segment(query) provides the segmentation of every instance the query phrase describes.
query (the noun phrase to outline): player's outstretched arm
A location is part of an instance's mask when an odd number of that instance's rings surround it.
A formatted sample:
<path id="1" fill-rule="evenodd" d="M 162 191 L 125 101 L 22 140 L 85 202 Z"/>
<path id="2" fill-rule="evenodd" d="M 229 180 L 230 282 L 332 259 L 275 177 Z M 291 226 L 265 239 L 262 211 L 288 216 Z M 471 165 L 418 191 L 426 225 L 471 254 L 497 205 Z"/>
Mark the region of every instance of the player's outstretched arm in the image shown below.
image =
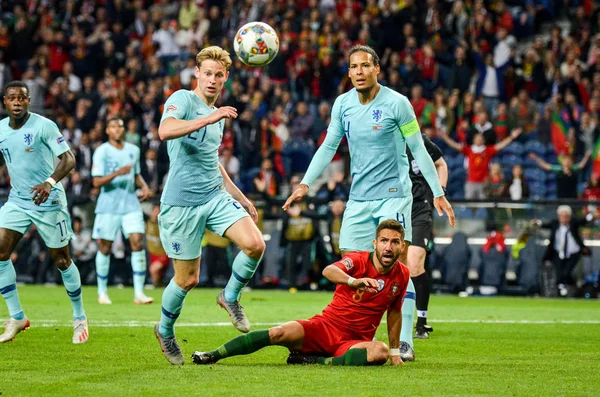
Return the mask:
<path id="1" fill-rule="evenodd" d="M 400 343 L 400 334 L 402 326 L 402 310 L 396 310 L 391 307 L 388 309 L 387 316 L 388 340 L 390 351 L 390 360 L 392 365 L 404 365 L 399 353 Z"/>
<path id="2" fill-rule="evenodd" d="M 55 169 L 53 174 L 44 182 L 33 187 L 30 192 L 33 194 L 32 199 L 35 205 L 40 205 L 46 201 L 53 186 L 60 181 L 74 169 L 75 165 L 75 157 L 71 151 L 68 150 L 58 156 L 59 160 L 60 160 Z"/>
<path id="3" fill-rule="evenodd" d="M 353 288 L 362 290 L 373 293 L 377 293 L 379 286 L 377 280 L 369 278 L 355 278 L 350 276 L 338 267 L 332 264 L 326 267 L 323 271 L 323 276 L 333 283 L 338 284 L 346 284 Z"/>
<path id="4" fill-rule="evenodd" d="M 159 136 L 161 140 L 169 140 L 179 138 L 205 127 L 205 126 L 216 123 L 222 119 L 227 118 L 237 118 L 238 114 L 235 108 L 229 106 L 225 106 L 220 108 L 208 116 L 193 120 L 182 120 L 171 117 L 166 118 L 160 123 L 159 130 Z"/>
<path id="5" fill-rule="evenodd" d="M 224 182 L 225 188 L 228 193 L 244 207 L 245 207 L 255 223 L 258 222 L 258 213 L 255 207 L 251 201 L 245 196 L 233 182 L 230 178 L 227 172 L 223 166 L 219 163 L 219 169 L 222 175 Z"/>
<path id="6" fill-rule="evenodd" d="M 455 218 L 453 210 L 450 204 L 446 198 L 443 190 L 433 161 L 427 152 L 420 133 L 415 133 L 405 134 L 403 131 L 407 144 L 413 155 L 422 173 L 433 193 L 434 199 L 434 206 L 440 216 L 445 212 L 448 216 L 450 225 L 453 227 L 455 226 Z"/>
<path id="7" fill-rule="evenodd" d="M 497 152 L 503 149 L 511 143 L 516 139 L 517 139 L 522 132 L 522 128 L 517 128 L 512 131 L 510 135 L 498 143 L 494 146 Z"/>
<path id="8" fill-rule="evenodd" d="M 310 187 L 314 182 L 323 172 L 330 163 L 336 152 L 341 140 L 344 135 L 344 129 L 341 123 L 340 103 L 338 98 L 335 102 L 332 109 L 330 122 L 325 139 L 313 157 L 299 187 L 291 194 L 282 207 L 286 211 L 293 202 L 300 199 L 306 195 Z"/>

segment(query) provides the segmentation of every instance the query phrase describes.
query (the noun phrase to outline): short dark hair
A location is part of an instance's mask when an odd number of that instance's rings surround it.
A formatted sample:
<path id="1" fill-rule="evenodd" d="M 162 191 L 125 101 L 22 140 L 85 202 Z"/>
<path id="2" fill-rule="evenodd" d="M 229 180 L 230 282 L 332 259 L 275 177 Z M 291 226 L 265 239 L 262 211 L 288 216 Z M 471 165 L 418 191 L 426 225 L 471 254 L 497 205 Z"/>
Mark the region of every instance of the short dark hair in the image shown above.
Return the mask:
<path id="1" fill-rule="evenodd" d="M 25 88 L 27 92 L 28 96 L 29 94 L 29 89 L 26 83 L 22 82 L 24 81 L 14 80 L 16 81 L 9 82 L 4 88 L 4 94 L 6 94 L 7 90 L 10 88 Z"/>
<path id="2" fill-rule="evenodd" d="M 366 52 L 366 53 L 371 55 L 373 60 L 374 65 L 376 66 L 380 65 L 380 59 L 376 52 L 372 47 L 365 45 L 355 45 L 350 49 L 349 53 L 349 57 L 352 55 L 357 52 Z"/>
<path id="3" fill-rule="evenodd" d="M 405 232 L 405 230 L 402 224 L 398 221 L 394 219 L 388 219 L 383 221 L 378 225 L 378 226 L 376 230 L 376 238 L 380 237 L 379 236 L 381 231 L 386 229 L 393 230 L 398 232 L 402 235 L 402 239 L 404 240 Z"/>

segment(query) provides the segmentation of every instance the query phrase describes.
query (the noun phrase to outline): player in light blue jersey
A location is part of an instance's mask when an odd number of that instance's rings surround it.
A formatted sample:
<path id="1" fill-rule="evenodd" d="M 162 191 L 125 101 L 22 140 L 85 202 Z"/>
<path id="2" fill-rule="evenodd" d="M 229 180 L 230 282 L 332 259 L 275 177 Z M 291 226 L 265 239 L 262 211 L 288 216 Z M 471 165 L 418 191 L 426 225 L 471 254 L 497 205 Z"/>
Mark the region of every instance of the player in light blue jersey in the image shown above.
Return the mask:
<path id="1" fill-rule="evenodd" d="M 73 343 L 85 343 L 90 335 L 82 300 L 81 283 L 79 271 L 71 259 L 68 245 L 72 235 L 71 222 L 67 207 L 65 192 L 60 182 L 75 167 L 75 157 L 54 122 L 40 115 L 29 112 L 30 97 L 27 85 L 19 81 L 13 81 L 5 87 L 4 105 L 10 117 L 0 120 L 0 151 L 4 158 L 11 181 L 11 189 L 8 200 L 0 209 L 0 293 L 6 301 L 10 317 L 0 338 L 0 343 L 11 341 L 21 331 L 30 327 L 30 323 L 22 309 L 16 287 L 16 273 L 10 257 L 16 245 L 32 224 L 36 226 L 61 274 L 64 285 L 73 307 L 74 326 Z M 54 161 L 57 156 L 60 160 L 54 168 Z"/>
<path id="2" fill-rule="evenodd" d="M 183 356 L 174 335 L 174 324 L 179 316 L 187 293 L 197 285 L 199 276 L 201 243 L 205 228 L 228 238 L 238 245 L 241 250 L 234 260 L 232 267 L 232 275 L 226 287 L 217 297 L 217 303 L 228 312 L 235 327 L 242 332 L 249 333 L 250 325 L 239 303 L 240 292 L 253 276 L 266 247 L 261 234 L 255 223 L 258 217 L 255 207 L 232 182 L 218 160 L 218 149 L 221 143 L 225 118 L 237 118 L 237 109 L 226 106 L 217 109 L 214 105 L 229 75 L 228 70 L 232 62 L 227 51 L 214 46 L 205 48 L 197 54 L 195 72 L 197 87 L 192 91 L 180 90 L 171 95 L 165 103 L 159 131 L 160 138 L 168 141 L 168 152 L 170 160 L 170 169 L 161 200 L 161 212 L 159 216 L 159 225 L 161 241 L 168 256 L 173 259 L 175 274 L 163 293 L 161 321 L 155 327 L 155 334 L 168 361 L 176 365 L 184 364 Z"/>
<path id="3" fill-rule="evenodd" d="M 125 130 L 123 120 L 114 117 L 107 122 L 106 132 L 110 140 L 96 149 L 93 156 L 92 174 L 94 187 L 101 187 L 95 210 L 95 218 L 92 237 L 99 240 L 99 250 L 96 255 L 96 269 L 98 289 L 98 303 L 103 304 L 112 304 L 107 292 L 107 286 L 110 263 L 110 255 L 113 242 L 120 229 L 129 241 L 132 249 L 131 262 L 133 273 L 134 297 L 134 304 L 151 304 L 154 300 L 143 293 L 146 274 L 146 254 L 143 243 L 143 236 L 145 232 L 145 225 L 140 203 L 151 195 L 151 191 L 141 175 L 140 166 L 140 149 L 135 145 L 125 142 L 124 137 Z M 139 199 L 136 193 L 136 187 L 140 188 L 141 193 Z"/>
<path id="4" fill-rule="evenodd" d="M 371 250 L 371 238 L 381 220 L 396 219 L 405 227 L 405 241 L 412 242 L 411 212 L 412 206 L 412 185 L 409 175 L 409 165 L 406 149 L 407 145 L 434 195 L 434 205 L 440 215 L 447 212 L 451 226 L 455 223 L 452 207 L 445 197 L 436 172 L 435 166 L 424 145 L 419 126 L 412 106 L 406 97 L 378 83 L 377 76 L 380 70 L 379 57 L 373 49 L 367 46 L 355 46 L 349 50 L 349 75 L 354 88 L 336 99 L 332 109 L 331 119 L 325 139 L 313 158 L 299 188 L 291 194 L 283 207 L 286 211 L 292 202 L 306 195 L 311 184 L 320 176 L 332 159 L 342 138 L 346 136 L 350 152 L 352 182 L 349 200 L 343 217 L 339 243 L 340 249 L 345 252 Z M 405 360 L 415 359 L 411 343 L 415 301 L 414 285 L 410 281 L 403 307 L 403 329 L 401 335 Z M 407 264 L 405 251 L 400 262 Z"/>

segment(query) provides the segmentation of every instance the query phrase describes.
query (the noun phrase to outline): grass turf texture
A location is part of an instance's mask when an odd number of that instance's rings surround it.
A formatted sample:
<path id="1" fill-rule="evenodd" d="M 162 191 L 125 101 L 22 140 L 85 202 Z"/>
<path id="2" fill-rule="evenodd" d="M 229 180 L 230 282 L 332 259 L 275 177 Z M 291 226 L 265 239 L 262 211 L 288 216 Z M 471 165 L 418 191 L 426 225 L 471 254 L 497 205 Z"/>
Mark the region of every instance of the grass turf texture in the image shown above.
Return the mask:
<path id="1" fill-rule="evenodd" d="M 33 328 L 18 335 L 14 342 L 0 345 L 0 392 L 1 396 L 20 395 L 96 395 L 313 396 L 520 395 L 597 395 L 600 379 L 597 366 L 600 361 L 600 301 L 511 298 L 460 298 L 453 296 L 432 296 L 429 314 L 434 331 L 429 340 L 415 340 L 417 360 L 402 367 L 366 367 L 286 366 L 287 350 L 280 347 L 269 347 L 254 354 L 226 359 L 213 366 L 195 366 L 189 357 L 193 351 L 211 349 L 240 334 L 230 325 L 228 315 L 214 304 L 218 290 L 194 290 L 187 298 L 176 332 L 187 362 L 184 367 L 172 367 L 164 358 L 152 331 L 152 325 L 159 317 L 162 290 L 145 291 L 157 301 L 149 306 L 133 306 L 131 290 L 108 289 L 113 306 L 97 305 L 95 288 L 84 288 L 84 301 L 90 324 L 90 341 L 83 345 L 73 345 L 69 300 L 63 288 L 27 286 L 19 288 L 22 304 Z M 255 329 L 267 328 L 273 323 L 308 317 L 320 311 L 330 300 L 330 293 L 290 293 L 279 291 L 251 291 L 243 295 L 245 310 Z M 387 328 L 383 324 L 377 332 L 377 339 L 387 342 Z M 0 318 L 6 319 L 8 315 L 3 301 L 0 307 Z"/>

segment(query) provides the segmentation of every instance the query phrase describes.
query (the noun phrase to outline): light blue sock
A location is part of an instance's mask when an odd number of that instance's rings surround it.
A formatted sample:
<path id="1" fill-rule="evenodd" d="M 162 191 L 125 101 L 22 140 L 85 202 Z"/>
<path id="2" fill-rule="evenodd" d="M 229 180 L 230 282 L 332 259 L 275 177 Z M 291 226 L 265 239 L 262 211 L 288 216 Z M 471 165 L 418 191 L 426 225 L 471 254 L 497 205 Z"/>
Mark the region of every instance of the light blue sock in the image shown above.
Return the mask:
<path id="1" fill-rule="evenodd" d="M 413 341 L 413 325 L 416 301 L 416 295 L 414 285 L 410 277 L 405 298 L 402 307 L 402 325 L 400 337 L 400 341 L 407 342 L 410 346 L 414 348 Z"/>
<path id="2" fill-rule="evenodd" d="M 70 266 L 64 271 L 59 269 L 62 277 L 63 283 L 66 289 L 66 291 L 71 301 L 73 309 L 73 315 L 74 319 L 85 319 L 86 317 L 83 306 L 81 284 L 80 274 L 78 269 L 72 260 Z"/>
<path id="3" fill-rule="evenodd" d="M 174 337 L 174 325 L 181 312 L 186 296 L 188 292 L 177 285 L 173 278 L 164 291 L 162 297 L 162 310 L 159 328 L 159 333 L 164 337 Z"/>
<path id="4" fill-rule="evenodd" d="M 234 260 L 232 268 L 232 274 L 224 290 L 224 296 L 226 301 L 231 302 L 239 299 L 239 295 L 242 290 L 248 283 L 253 276 L 259 264 L 260 259 L 254 259 L 245 254 L 243 251 L 240 251 Z"/>
<path id="5" fill-rule="evenodd" d="M 96 255 L 95 261 L 96 269 L 97 280 L 98 290 L 98 295 L 102 294 L 107 292 L 107 287 L 109 271 L 110 263 L 110 255 L 105 255 L 99 250 Z"/>
<path id="6" fill-rule="evenodd" d="M 145 284 L 147 263 L 146 262 L 146 254 L 145 250 L 131 252 L 131 262 L 133 273 L 133 280 L 134 292 L 135 296 L 143 294 L 144 284 Z"/>
<path id="7" fill-rule="evenodd" d="M 5 300 L 8 307 L 10 317 L 18 320 L 23 320 L 24 314 L 20 302 L 16 286 L 16 272 L 11 260 L 10 259 L 5 261 L 0 261 L 0 293 Z"/>

